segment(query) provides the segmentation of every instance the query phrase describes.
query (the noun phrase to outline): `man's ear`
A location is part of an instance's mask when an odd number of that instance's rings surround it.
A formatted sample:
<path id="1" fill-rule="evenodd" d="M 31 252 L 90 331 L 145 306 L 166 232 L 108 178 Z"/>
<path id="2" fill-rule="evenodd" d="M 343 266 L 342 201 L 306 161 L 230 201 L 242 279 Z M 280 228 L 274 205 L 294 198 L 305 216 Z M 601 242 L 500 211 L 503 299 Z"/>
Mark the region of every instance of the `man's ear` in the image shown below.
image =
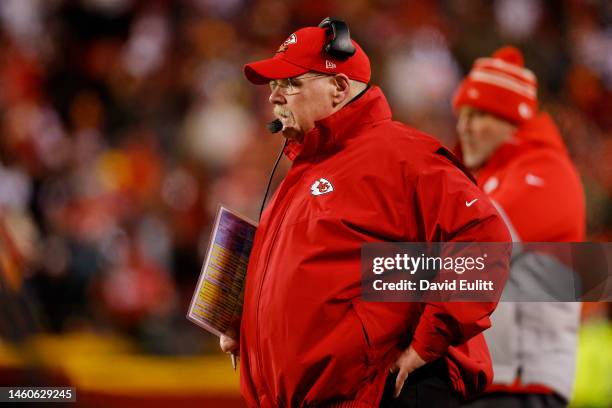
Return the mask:
<path id="1" fill-rule="evenodd" d="M 349 78 L 344 74 L 341 73 L 334 76 L 334 86 L 333 99 L 334 107 L 348 101 L 350 97 L 350 91 L 351 87 Z"/>

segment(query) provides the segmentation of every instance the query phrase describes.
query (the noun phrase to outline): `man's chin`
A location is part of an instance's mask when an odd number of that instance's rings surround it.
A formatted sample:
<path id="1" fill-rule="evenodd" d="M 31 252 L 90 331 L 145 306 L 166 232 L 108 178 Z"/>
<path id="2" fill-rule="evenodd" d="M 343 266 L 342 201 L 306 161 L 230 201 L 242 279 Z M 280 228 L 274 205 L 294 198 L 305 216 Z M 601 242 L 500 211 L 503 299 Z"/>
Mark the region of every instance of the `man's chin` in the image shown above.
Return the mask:
<path id="1" fill-rule="evenodd" d="M 478 170 L 482 165 L 485 161 L 484 158 L 479 155 L 468 155 L 464 154 L 463 157 L 463 162 L 464 164 L 469 170 L 474 171 Z"/>
<path id="2" fill-rule="evenodd" d="M 292 127 L 285 127 L 282 129 L 282 133 L 285 138 L 293 140 L 300 141 L 303 139 L 303 136 L 301 132 L 300 132 L 296 129 Z"/>

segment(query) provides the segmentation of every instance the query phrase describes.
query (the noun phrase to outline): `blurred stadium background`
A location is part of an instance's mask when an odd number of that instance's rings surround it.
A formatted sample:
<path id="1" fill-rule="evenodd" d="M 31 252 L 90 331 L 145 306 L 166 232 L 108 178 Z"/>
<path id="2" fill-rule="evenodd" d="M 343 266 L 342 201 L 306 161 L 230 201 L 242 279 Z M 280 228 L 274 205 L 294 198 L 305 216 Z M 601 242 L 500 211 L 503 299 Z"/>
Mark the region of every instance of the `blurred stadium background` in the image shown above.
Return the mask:
<path id="1" fill-rule="evenodd" d="M 75 385 L 80 403 L 95 406 L 164 406 L 239 407 L 238 374 L 233 372 L 228 358 L 218 351 L 217 339 L 188 322 L 184 317 L 198 276 L 216 206 L 220 201 L 256 219 L 267 177 L 282 140 L 267 133 L 264 123 L 271 119 L 266 87 L 253 87 L 242 78 L 241 69 L 245 62 L 269 56 L 291 31 L 306 25 L 315 25 L 328 14 L 345 19 L 373 62 L 373 82 L 382 86 L 390 100 L 395 117 L 436 136 L 449 145 L 455 144 L 455 121 L 450 108 L 451 93 L 474 60 L 509 42 L 520 47 L 539 80 L 541 105 L 555 116 L 586 187 L 589 240 L 609 242 L 612 232 L 612 2 L 592 0 L 399 1 L 395 0 L 309 1 L 301 0 L 0 0 L 0 385 Z M 574 407 L 610 407 L 612 399 L 612 310 L 608 304 L 585 304 Z M 289 164 L 283 161 L 276 184 Z"/>

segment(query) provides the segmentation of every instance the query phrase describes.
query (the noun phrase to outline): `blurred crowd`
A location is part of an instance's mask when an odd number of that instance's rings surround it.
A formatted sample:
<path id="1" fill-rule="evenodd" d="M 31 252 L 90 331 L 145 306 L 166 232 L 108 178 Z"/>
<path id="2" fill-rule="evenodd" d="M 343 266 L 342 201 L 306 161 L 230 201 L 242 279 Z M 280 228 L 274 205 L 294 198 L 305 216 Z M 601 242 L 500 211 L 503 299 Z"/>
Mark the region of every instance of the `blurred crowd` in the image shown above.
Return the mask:
<path id="1" fill-rule="evenodd" d="M 328 14 L 347 20 L 353 36 L 371 57 L 374 83 L 381 86 L 389 98 L 395 118 L 429 132 L 451 147 L 456 141 L 455 122 L 450 103 L 452 92 L 475 58 L 485 56 L 503 44 L 515 44 L 524 52 L 527 65 L 538 75 L 540 104 L 556 119 L 586 187 L 589 240 L 610 241 L 612 231 L 612 2 L 589 0 L 402 1 L 394 0 L 316 1 L 294 0 L 1 0 L 0 5 L 0 269 L 3 285 L 26 295 L 27 308 L 15 308 L 13 319 L 30 309 L 33 327 L 50 331 L 90 330 L 120 332 L 137 338 L 143 350 L 163 354 L 194 354 L 215 346 L 202 341 L 202 332 L 184 318 L 208 243 L 211 222 L 220 202 L 256 220 L 267 178 L 282 139 L 265 131 L 265 123 L 271 119 L 267 87 L 254 87 L 242 78 L 243 63 L 269 56 L 294 28 L 316 24 Z M 277 181 L 289 164 L 284 161 Z"/>

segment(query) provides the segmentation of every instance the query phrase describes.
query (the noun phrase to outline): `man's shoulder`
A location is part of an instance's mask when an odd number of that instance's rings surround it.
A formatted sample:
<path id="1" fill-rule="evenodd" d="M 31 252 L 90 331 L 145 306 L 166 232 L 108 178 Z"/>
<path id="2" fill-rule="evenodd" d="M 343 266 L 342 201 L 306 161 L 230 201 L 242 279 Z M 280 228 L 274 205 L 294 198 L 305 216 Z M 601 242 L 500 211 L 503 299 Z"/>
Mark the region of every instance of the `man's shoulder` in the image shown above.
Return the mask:
<path id="1" fill-rule="evenodd" d="M 575 168 L 569 157 L 563 152 L 553 149 L 545 147 L 526 147 L 519 150 L 512 160 L 509 161 L 506 167 L 506 172 L 508 176 L 516 175 L 521 176 L 528 173 L 539 173 L 543 175 L 548 175 L 552 178 L 563 183 L 567 182 L 567 178 L 575 178 L 577 173 Z"/>
<path id="2" fill-rule="evenodd" d="M 463 178 L 470 183 L 475 183 L 474 179 L 458 158 L 437 139 L 419 130 L 406 125 L 400 122 L 386 121 L 371 126 L 352 139 L 345 151 L 347 161 L 354 165 L 358 163 L 361 173 L 368 174 L 372 173 L 389 175 L 396 174 L 414 181 L 418 178 L 429 176 L 440 176 L 443 172 L 447 176 L 455 176 Z"/>
<path id="3" fill-rule="evenodd" d="M 557 150 L 544 147 L 527 148 L 516 154 L 495 176 L 499 185 L 491 194 L 506 210 L 510 211 L 509 207 L 517 206 L 521 203 L 530 206 L 532 213 L 534 206 L 539 205 L 546 209 L 541 216 L 541 220 L 555 214 L 549 209 L 554 208 L 556 213 L 566 211 L 573 212 L 572 208 L 576 209 L 582 206 L 583 189 L 581 180 L 577 170 L 567 155 Z M 559 202 L 564 202 L 564 206 L 558 206 Z M 488 181 L 484 185 L 486 190 Z"/>
<path id="4" fill-rule="evenodd" d="M 360 131 L 359 137 L 355 139 L 355 148 L 392 157 L 409 157 L 413 160 L 419 160 L 429 154 L 434 154 L 442 145 L 437 139 L 417 129 L 411 127 L 400 122 L 392 121 L 384 121 L 372 124 Z"/>

